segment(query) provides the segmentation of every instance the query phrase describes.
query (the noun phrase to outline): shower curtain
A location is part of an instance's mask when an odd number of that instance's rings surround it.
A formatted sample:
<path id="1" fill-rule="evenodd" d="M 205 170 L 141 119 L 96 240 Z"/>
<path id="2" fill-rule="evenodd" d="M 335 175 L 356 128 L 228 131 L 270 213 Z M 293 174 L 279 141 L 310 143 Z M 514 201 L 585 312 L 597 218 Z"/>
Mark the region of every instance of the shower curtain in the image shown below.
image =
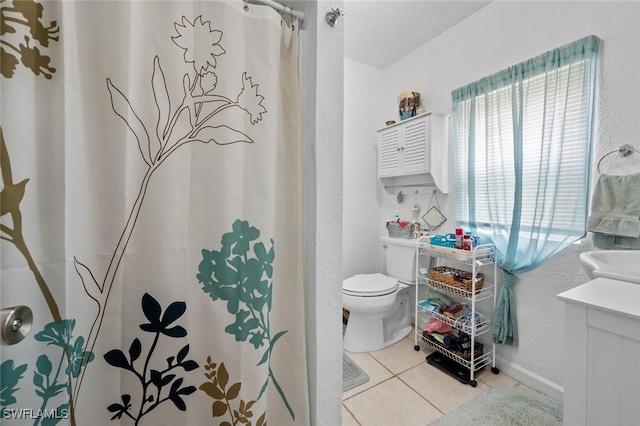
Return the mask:
<path id="1" fill-rule="evenodd" d="M 62 1 L 2 0 L 1 51 L 2 58 L 0 277 L 0 309 L 26 304 L 35 314 L 30 334 L 17 345 L 0 345 L 0 423 L 8 425 L 308 425 L 308 404 L 305 345 L 301 211 L 301 153 L 297 22 L 287 22 L 271 8 L 246 5 L 243 1 Z"/>

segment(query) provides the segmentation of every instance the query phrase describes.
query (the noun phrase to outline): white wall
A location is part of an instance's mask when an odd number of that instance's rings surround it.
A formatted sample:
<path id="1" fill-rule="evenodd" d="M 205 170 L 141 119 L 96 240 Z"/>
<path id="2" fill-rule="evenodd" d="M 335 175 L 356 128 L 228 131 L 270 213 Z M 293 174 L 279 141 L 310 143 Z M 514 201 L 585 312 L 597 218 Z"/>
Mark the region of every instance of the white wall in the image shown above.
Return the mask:
<path id="1" fill-rule="evenodd" d="M 403 91 L 419 91 L 426 110 L 450 114 L 452 90 L 510 66 L 593 33 L 602 40 L 598 99 L 597 104 L 593 169 L 601 155 L 627 142 L 639 149 L 640 115 L 640 32 L 640 2 L 563 2 L 495 1 L 430 42 L 383 70 L 380 122 L 397 118 L 397 95 Z M 579 263 L 579 252 L 593 248 L 588 237 L 582 244 L 572 246 L 531 272 L 522 275 L 515 286 L 520 338 L 519 347 L 498 347 L 499 367 L 508 374 L 557 398 L 561 398 L 564 356 L 564 307 L 555 297 L 559 293 L 588 281 Z M 431 194 L 426 190 L 400 205 L 395 202 L 395 193 L 390 194 L 379 187 L 380 223 L 372 232 L 379 234 L 384 219 L 397 209 L 406 218 L 414 198 L 426 209 Z M 450 195 L 439 198 L 448 219 L 440 233 L 451 232 L 454 226 L 455 187 Z M 346 128 L 362 124 L 347 122 Z M 376 256 L 373 246 L 369 256 Z"/>
<path id="2" fill-rule="evenodd" d="M 342 408 L 342 354 L 341 348 L 342 326 L 342 227 L 339 222 L 342 214 L 343 84 L 343 30 L 341 25 L 331 28 L 325 23 L 325 13 L 333 7 L 344 7 L 341 0 L 330 1 L 306 1 L 294 2 L 291 6 L 305 11 L 306 17 L 301 33 L 301 68 L 305 131 L 303 141 L 305 148 L 305 232 L 306 249 L 305 278 L 306 304 L 306 319 L 299 319 L 306 322 L 307 350 L 310 408 L 310 419 L 296 419 L 296 424 L 325 425 L 341 425 Z"/>
<path id="3" fill-rule="evenodd" d="M 345 58 L 344 65 L 344 80 L 349 83 L 344 86 L 344 137 L 343 162 L 344 166 L 343 187 L 343 277 L 347 278 L 356 274 L 378 272 L 380 266 L 377 253 L 372 256 L 372 250 L 379 246 L 379 235 L 370 231 L 378 226 L 380 205 L 377 195 L 377 177 L 376 152 L 377 134 L 375 130 L 384 124 L 380 124 L 381 70 Z"/>

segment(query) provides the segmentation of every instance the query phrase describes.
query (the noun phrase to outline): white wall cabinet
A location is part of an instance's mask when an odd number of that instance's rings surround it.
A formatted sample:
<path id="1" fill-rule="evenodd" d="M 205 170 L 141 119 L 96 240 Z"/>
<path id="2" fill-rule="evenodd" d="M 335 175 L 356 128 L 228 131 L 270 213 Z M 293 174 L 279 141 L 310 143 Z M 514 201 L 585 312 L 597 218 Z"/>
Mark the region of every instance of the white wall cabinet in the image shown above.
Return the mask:
<path id="1" fill-rule="evenodd" d="M 431 174 L 437 187 L 444 193 L 448 193 L 449 135 L 449 121 L 446 115 L 431 113 L 425 113 L 379 130 L 378 153 L 378 178 L 387 178 L 423 174 Z"/>
<path id="2" fill-rule="evenodd" d="M 565 375 L 563 401 L 563 424 L 568 426 L 581 425 L 603 425 L 614 426 L 637 425 L 640 418 L 640 285 L 603 278 L 597 279 L 559 294 L 558 298 L 565 302 Z"/>

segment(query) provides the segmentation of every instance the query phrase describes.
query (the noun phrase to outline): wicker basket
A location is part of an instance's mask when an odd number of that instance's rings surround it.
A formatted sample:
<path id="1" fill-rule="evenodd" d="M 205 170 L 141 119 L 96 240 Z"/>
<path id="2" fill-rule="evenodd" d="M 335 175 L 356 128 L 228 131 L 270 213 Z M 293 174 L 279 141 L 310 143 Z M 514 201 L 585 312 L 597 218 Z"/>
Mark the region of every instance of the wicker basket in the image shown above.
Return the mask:
<path id="1" fill-rule="evenodd" d="M 446 266 L 441 266 L 428 269 L 428 276 L 432 287 L 465 297 L 470 297 L 473 290 L 472 273 L 467 271 L 460 270 Z M 484 283 L 484 274 L 477 272 L 476 279 L 476 294 L 480 293 Z"/>
<path id="2" fill-rule="evenodd" d="M 484 346 L 483 344 L 479 342 L 475 342 L 474 349 L 474 359 L 476 360 L 482 356 L 484 351 L 484 349 L 483 351 Z M 456 355 L 466 360 L 466 361 L 470 361 L 471 359 L 471 351 L 464 351 L 464 352 L 456 350 L 448 349 Z"/>
<path id="3" fill-rule="evenodd" d="M 408 224 L 403 227 L 401 227 L 398 223 L 394 222 L 389 222 L 386 227 L 388 231 L 389 237 L 396 238 L 400 238 L 411 239 L 411 224 Z"/>

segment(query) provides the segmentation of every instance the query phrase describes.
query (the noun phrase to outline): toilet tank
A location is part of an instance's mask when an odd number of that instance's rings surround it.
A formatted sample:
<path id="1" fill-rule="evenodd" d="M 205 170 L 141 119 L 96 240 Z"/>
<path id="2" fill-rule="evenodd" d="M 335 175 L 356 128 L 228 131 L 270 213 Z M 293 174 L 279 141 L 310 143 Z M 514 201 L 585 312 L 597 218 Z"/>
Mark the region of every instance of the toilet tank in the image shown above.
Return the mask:
<path id="1" fill-rule="evenodd" d="M 382 246 L 384 250 L 386 263 L 386 274 L 403 282 L 408 283 L 415 283 L 416 279 L 416 255 L 417 239 L 409 239 L 385 237 L 381 237 Z"/>

